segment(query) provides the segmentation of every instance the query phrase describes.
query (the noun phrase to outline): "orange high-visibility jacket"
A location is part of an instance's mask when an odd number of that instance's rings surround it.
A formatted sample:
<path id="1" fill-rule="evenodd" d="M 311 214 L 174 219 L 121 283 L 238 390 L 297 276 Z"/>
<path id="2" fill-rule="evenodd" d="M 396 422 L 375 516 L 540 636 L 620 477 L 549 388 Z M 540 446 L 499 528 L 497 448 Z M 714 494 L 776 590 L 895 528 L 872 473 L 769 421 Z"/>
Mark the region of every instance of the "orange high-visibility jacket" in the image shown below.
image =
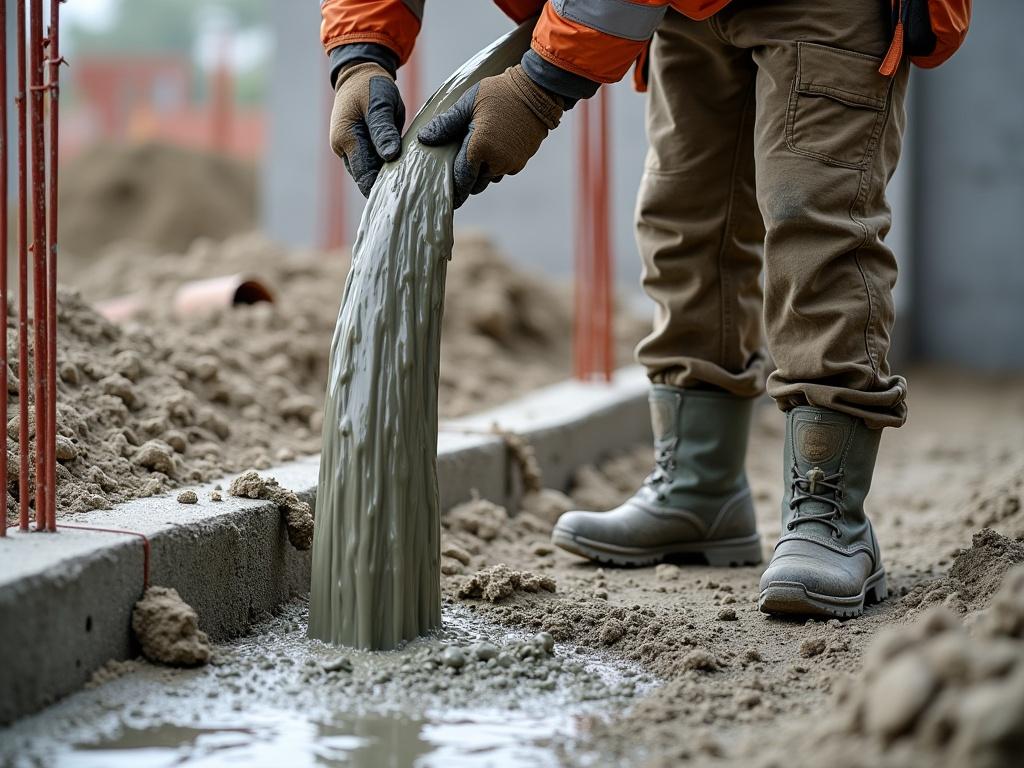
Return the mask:
<path id="1" fill-rule="evenodd" d="M 493 0 L 505 13 L 518 23 L 540 12 L 540 17 L 533 34 L 532 47 L 536 54 L 555 66 L 598 83 L 615 83 L 624 76 L 632 63 L 642 56 L 653 33 L 670 7 L 696 20 L 707 18 L 728 4 L 731 0 L 549 0 Z M 403 64 L 409 56 L 420 28 L 425 0 L 322 0 L 322 41 L 327 51 L 347 43 L 378 43 L 392 50 Z"/>

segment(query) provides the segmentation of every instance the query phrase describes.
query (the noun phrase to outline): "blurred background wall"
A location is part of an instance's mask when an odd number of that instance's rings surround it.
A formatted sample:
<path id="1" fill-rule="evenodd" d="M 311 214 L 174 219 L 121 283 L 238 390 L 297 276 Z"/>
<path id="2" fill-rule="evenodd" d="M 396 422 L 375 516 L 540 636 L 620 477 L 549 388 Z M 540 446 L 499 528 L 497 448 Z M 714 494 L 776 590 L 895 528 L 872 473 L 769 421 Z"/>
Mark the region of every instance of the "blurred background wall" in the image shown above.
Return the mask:
<path id="1" fill-rule="evenodd" d="M 140 226 L 154 210 L 189 197 L 194 209 L 186 226 L 172 222 L 183 243 L 198 235 L 221 237 L 226 229 L 255 225 L 291 246 L 314 247 L 352 241 L 364 202 L 327 146 L 326 134 L 331 95 L 318 35 L 318 3 L 257 0 L 73 0 L 64 7 L 63 41 L 73 67 L 64 70 L 61 154 L 69 197 L 96 199 L 104 204 L 69 215 L 62 248 L 89 254 L 107 239 L 141 237 L 157 228 Z M 973 28 L 961 53 L 936 71 L 914 70 L 904 162 L 889 188 L 895 223 L 889 238 L 902 265 L 897 294 L 899 320 L 895 344 L 899 357 L 999 370 L 1024 368 L 1024 189 L 1024 48 L 1018 42 L 1024 19 L 1021 0 L 992 0 L 976 5 Z M 471 199 L 458 213 L 456 227 L 486 231 L 515 262 L 560 279 L 572 273 L 577 116 L 571 111 L 525 172 Z M 510 27 L 504 16 L 484 0 L 431 0 L 418 47 L 418 83 L 400 78 L 408 100 L 419 102 L 463 60 Z M 613 239 L 619 291 L 639 298 L 639 263 L 632 237 L 633 205 L 644 157 L 643 98 L 623 83 L 612 88 Z M 197 164 L 192 157 L 152 149 L 167 145 L 222 159 L 231 165 Z M 108 218 L 97 232 L 73 225 Z M 143 203 L 126 205 L 127 197 L 145 192 Z M 13 77 L 13 42 L 5 46 Z M 79 182 L 85 177 L 103 179 L 91 185 Z M 13 20 L 14 0 L 5 0 Z"/>

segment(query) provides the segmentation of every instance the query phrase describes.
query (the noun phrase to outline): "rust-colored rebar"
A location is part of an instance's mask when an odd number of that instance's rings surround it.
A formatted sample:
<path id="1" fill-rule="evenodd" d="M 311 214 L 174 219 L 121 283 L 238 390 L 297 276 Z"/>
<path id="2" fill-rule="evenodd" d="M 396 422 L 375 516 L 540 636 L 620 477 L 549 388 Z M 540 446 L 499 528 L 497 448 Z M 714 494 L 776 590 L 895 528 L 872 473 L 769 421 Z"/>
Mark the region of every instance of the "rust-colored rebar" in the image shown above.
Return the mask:
<path id="1" fill-rule="evenodd" d="M 613 368 L 611 246 L 610 235 L 610 196 L 608 91 L 603 87 L 592 100 L 582 102 L 577 106 L 579 123 L 578 182 L 576 217 L 574 301 L 574 376 L 582 380 L 602 379 L 609 382 Z"/>
<path id="2" fill-rule="evenodd" d="M 19 526 L 22 531 L 28 531 L 30 515 L 29 404 L 29 372 L 28 263 L 27 114 L 28 110 L 26 61 L 27 57 L 26 22 L 26 0 L 16 0 L 17 95 L 18 121 L 18 325 L 19 341 L 18 366 L 19 388 Z"/>
<path id="3" fill-rule="evenodd" d="M 33 308 L 35 393 L 36 523 L 37 530 L 46 530 L 49 486 L 47 447 L 48 413 L 48 391 L 46 349 L 48 336 L 47 327 L 48 320 L 46 274 L 47 268 L 46 241 L 46 165 L 45 142 L 43 39 L 43 0 L 31 0 L 29 26 L 30 72 L 30 91 L 31 189 L 33 240 L 32 249 L 33 271 Z"/>
<path id="4" fill-rule="evenodd" d="M 59 83 L 61 59 L 59 44 L 59 8 L 61 0 L 50 0 L 49 34 L 47 40 L 48 49 L 49 129 L 48 196 L 47 267 L 46 271 L 47 287 L 47 324 L 46 355 L 48 388 L 47 393 L 47 430 L 45 434 L 45 445 L 47 481 L 49 488 L 47 496 L 46 525 L 48 531 L 56 532 L 56 455 L 57 343 L 57 321 L 58 187 L 59 114 Z"/>
<path id="5" fill-rule="evenodd" d="M 596 149 L 598 160 L 598 177 L 594 210 L 596 247 L 595 252 L 595 291 L 597 295 L 595 341 L 599 354 L 599 362 L 593 371 L 607 382 L 611 380 L 614 364 L 613 341 L 613 311 L 611 229 L 611 168 L 609 114 L 610 89 L 602 88 L 597 96 L 599 113 L 599 134 Z"/>
<path id="6" fill-rule="evenodd" d="M 0 313 L 3 319 L 4 336 L 0 362 L 0 410 L 6 423 L 8 399 L 7 321 L 8 295 L 7 267 L 8 253 L 8 137 L 7 92 L 7 0 L 0 0 L 0 38 L 3 42 L 3 51 L 0 63 Z M 8 467 L 6 445 L 4 450 L 0 452 L 0 488 L 4 495 L 3 513 L 0 519 L 0 538 L 7 535 L 7 519 L 6 496 Z"/>
<path id="7" fill-rule="evenodd" d="M 589 221 L 590 167 L 590 135 L 589 100 L 583 100 L 577 105 L 579 126 L 578 133 L 579 146 L 578 157 L 578 186 L 576 198 L 576 225 L 574 259 L 574 311 L 573 338 L 574 374 L 577 379 L 586 379 L 589 362 L 589 340 L 587 307 L 590 302 L 589 282 L 588 277 L 589 253 L 592 249 Z"/>

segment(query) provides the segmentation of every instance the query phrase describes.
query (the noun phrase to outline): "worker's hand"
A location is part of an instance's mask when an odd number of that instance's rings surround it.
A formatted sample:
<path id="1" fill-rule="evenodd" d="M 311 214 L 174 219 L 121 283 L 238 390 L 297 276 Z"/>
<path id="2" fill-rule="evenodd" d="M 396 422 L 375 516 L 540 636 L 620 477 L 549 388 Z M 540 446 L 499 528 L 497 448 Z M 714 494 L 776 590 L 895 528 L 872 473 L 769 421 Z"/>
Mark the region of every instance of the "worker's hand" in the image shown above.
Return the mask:
<path id="1" fill-rule="evenodd" d="M 330 139 L 332 150 L 343 159 L 347 168 L 364 196 L 368 196 L 385 161 L 396 160 L 401 152 L 401 132 L 405 119 L 405 109 L 395 79 L 379 64 L 370 62 L 352 64 L 340 72 L 336 82 L 336 94 L 331 116 Z"/>
<path id="2" fill-rule="evenodd" d="M 461 146 L 454 162 L 454 202 L 457 209 L 471 194 L 478 194 L 492 182 L 498 182 L 506 175 L 514 175 L 524 168 L 550 130 L 558 126 L 563 110 L 561 100 L 533 82 L 518 64 L 500 75 L 486 78 L 466 92 L 450 109 L 435 117 L 417 133 L 418 140 L 429 147 L 459 142 Z"/>

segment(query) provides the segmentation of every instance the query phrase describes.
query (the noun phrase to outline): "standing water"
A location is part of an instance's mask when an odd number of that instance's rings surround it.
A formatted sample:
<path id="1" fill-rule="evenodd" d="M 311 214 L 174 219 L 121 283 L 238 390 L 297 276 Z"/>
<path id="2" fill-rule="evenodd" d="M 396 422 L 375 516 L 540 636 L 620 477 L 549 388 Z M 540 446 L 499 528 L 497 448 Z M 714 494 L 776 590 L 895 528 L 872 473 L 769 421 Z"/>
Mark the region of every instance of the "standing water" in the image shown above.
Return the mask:
<path id="1" fill-rule="evenodd" d="M 440 517 L 436 472 L 438 370 L 446 268 L 453 246 L 452 164 L 458 147 L 427 148 L 414 138 L 420 126 L 452 105 L 471 85 L 516 63 L 529 46 L 533 23 L 527 22 L 466 62 L 428 101 L 407 131 L 401 159 L 382 169 L 363 214 L 332 345 L 323 434 L 313 549 L 309 636 L 324 641 L 368 649 L 388 649 L 439 626 L 441 618 L 439 559 Z"/>

